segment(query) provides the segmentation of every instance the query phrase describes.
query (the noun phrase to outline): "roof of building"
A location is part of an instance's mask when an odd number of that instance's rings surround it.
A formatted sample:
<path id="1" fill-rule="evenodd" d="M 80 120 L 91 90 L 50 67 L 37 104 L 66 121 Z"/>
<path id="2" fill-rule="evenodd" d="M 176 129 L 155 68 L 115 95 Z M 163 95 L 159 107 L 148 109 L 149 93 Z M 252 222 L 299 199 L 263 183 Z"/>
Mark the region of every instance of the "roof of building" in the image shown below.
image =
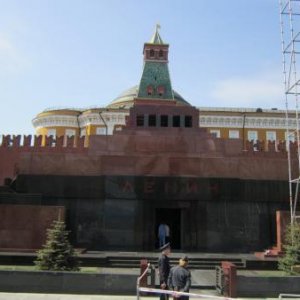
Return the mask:
<path id="1" fill-rule="evenodd" d="M 139 86 L 137 85 L 135 86 L 130 88 L 126 90 L 122 93 L 110 103 L 107 107 L 109 108 L 113 107 L 117 108 L 128 108 L 133 106 L 134 102 L 134 98 L 136 98 L 138 94 L 138 90 Z M 179 93 L 174 90 L 173 89 L 174 99 L 178 105 L 190 106 L 190 105 Z"/>

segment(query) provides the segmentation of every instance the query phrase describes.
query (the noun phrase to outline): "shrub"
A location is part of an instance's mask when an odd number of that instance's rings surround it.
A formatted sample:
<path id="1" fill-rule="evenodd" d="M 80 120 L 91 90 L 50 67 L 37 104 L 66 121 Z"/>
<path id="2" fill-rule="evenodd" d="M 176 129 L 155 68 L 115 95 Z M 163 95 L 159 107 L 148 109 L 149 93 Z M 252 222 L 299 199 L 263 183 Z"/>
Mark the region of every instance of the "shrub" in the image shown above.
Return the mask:
<path id="1" fill-rule="evenodd" d="M 51 228 L 47 230 L 47 236 L 46 243 L 41 250 L 37 251 L 37 259 L 35 263 L 38 269 L 42 270 L 61 271 L 79 271 L 79 263 L 76 255 L 73 248 L 69 242 L 68 237 L 69 233 L 66 229 L 65 223 L 61 221 L 54 221 Z"/>
<path id="2" fill-rule="evenodd" d="M 293 225 L 289 224 L 286 229 L 285 236 L 285 242 L 283 245 L 284 253 L 283 257 L 279 258 L 279 269 L 285 272 L 290 275 L 298 275 L 300 272 L 295 270 L 292 270 L 292 267 L 296 265 L 300 265 L 300 224 L 296 222 L 295 221 Z"/>

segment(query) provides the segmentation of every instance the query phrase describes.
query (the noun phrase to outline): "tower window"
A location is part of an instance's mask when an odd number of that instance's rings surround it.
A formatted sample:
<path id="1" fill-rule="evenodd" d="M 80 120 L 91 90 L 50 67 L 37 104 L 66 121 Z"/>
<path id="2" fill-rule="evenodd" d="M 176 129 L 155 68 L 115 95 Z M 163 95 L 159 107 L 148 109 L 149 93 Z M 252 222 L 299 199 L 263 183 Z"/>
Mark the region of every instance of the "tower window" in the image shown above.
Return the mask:
<path id="1" fill-rule="evenodd" d="M 144 125 L 144 115 L 137 115 L 136 120 L 136 125 L 139 127 L 143 127 Z"/>
<path id="2" fill-rule="evenodd" d="M 163 127 L 168 127 L 168 115 L 161 115 L 160 118 L 160 126 Z"/>
<path id="3" fill-rule="evenodd" d="M 153 87 L 152 86 L 148 86 L 147 89 L 147 93 L 148 95 L 152 95 L 153 93 Z"/>
<path id="4" fill-rule="evenodd" d="M 149 124 L 148 122 L 149 126 L 150 127 L 156 127 L 156 115 L 149 115 Z"/>
<path id="5" fill-rule="evenodd" d="M 162 96 L 165 92 L 164 86 L 160 86 L 157 88 L 157 92 L 159 96 Z"/>
<path id="6" fill-rule="evenodd" d="M 159 57 L 162 58 L 163 56 L 163 51 L 161 49 L 159 52 Z"/>
<path id="7" fill-rule="evenodd" d="M 185 122 L 185 127 L 192 127 L 192 116 L 185 116 L 185 120 L 184 118 Z"/>
<path id="8" fill-rule="evenodd" d="M 153 49 L 151 49 L 150 52 L 150 57 L 154 57 L 154 53 L 155 54 Z"/>
<path id="9" fill-rule="evenodd" d="M 174 116 L 173 117 L 173 127 L 180 127 L 180 116 L 178 115 Z"/>

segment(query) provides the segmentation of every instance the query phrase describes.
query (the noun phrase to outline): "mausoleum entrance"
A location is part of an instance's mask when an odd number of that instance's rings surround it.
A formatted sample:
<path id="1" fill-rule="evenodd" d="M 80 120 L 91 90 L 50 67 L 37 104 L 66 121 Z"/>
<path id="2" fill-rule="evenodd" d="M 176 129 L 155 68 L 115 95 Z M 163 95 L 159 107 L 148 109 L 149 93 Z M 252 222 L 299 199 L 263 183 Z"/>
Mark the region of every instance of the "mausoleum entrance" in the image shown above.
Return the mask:
<path id="1" fill-rule="evenodd" d="M 155 227 L 156 233 L 157 235 L 159 225 L 164 222 L 169 227 L 170 235 L 169 240 L 173 249 L 180 250 L 181 248 L 181 236 L 182 232 L 181 227 L 181 213 L 182 213 L 180 208 L 157 208 L 155 212 Z"/>

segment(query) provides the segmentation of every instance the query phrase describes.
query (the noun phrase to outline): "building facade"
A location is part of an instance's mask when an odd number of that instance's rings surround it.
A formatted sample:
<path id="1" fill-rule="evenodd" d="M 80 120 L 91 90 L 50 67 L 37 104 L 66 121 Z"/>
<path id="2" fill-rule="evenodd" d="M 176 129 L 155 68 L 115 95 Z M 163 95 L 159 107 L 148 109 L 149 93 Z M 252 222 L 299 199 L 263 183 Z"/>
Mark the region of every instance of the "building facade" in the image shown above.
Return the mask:
<path id="1" fill-rule="evenodd" d="M 38 114 L 32 121 L 37 135 L 48 136 L 79 136 L 102 135 L 111 135 L 116 131 L 121 130 L 126 123 L 126 119 L 129 114 L 129 110 L 134 104 L 137 98 L 145 100 L 154 98 L 158 101 L 162 102 L 166 99 L 175 101 L 177 106 L 191 106 L 180 94 L 173 90 L 168 68 L 168 55 L 169 45 L 164 43 L 159 34 L 158 30 L 156 30 L 150 41 L 144 45 L 144 67 L 139 85 L 137 85 L 123 92 L 106 107 L 101 107 L 89 109 L 48 109 Z M 198 126 L 202 128 L 206 128 L 210 133 L 215 134 L 217 138 L 234 139 L 242 139 L 244 142 L 249 141 L 276 141 L 276 143 L 286 140 L 295 141 L 295 133 L 291 132 L 287 138 L 286 133 L 286 111 L 273 108 L 267 109 L 255 108 L 197 107 L 199 118 Z M 289 125 L 293 132 L 296 128 L 295 111 L 289 111 Z M 159 86 L 157 83 L 159 79 Z"/>

